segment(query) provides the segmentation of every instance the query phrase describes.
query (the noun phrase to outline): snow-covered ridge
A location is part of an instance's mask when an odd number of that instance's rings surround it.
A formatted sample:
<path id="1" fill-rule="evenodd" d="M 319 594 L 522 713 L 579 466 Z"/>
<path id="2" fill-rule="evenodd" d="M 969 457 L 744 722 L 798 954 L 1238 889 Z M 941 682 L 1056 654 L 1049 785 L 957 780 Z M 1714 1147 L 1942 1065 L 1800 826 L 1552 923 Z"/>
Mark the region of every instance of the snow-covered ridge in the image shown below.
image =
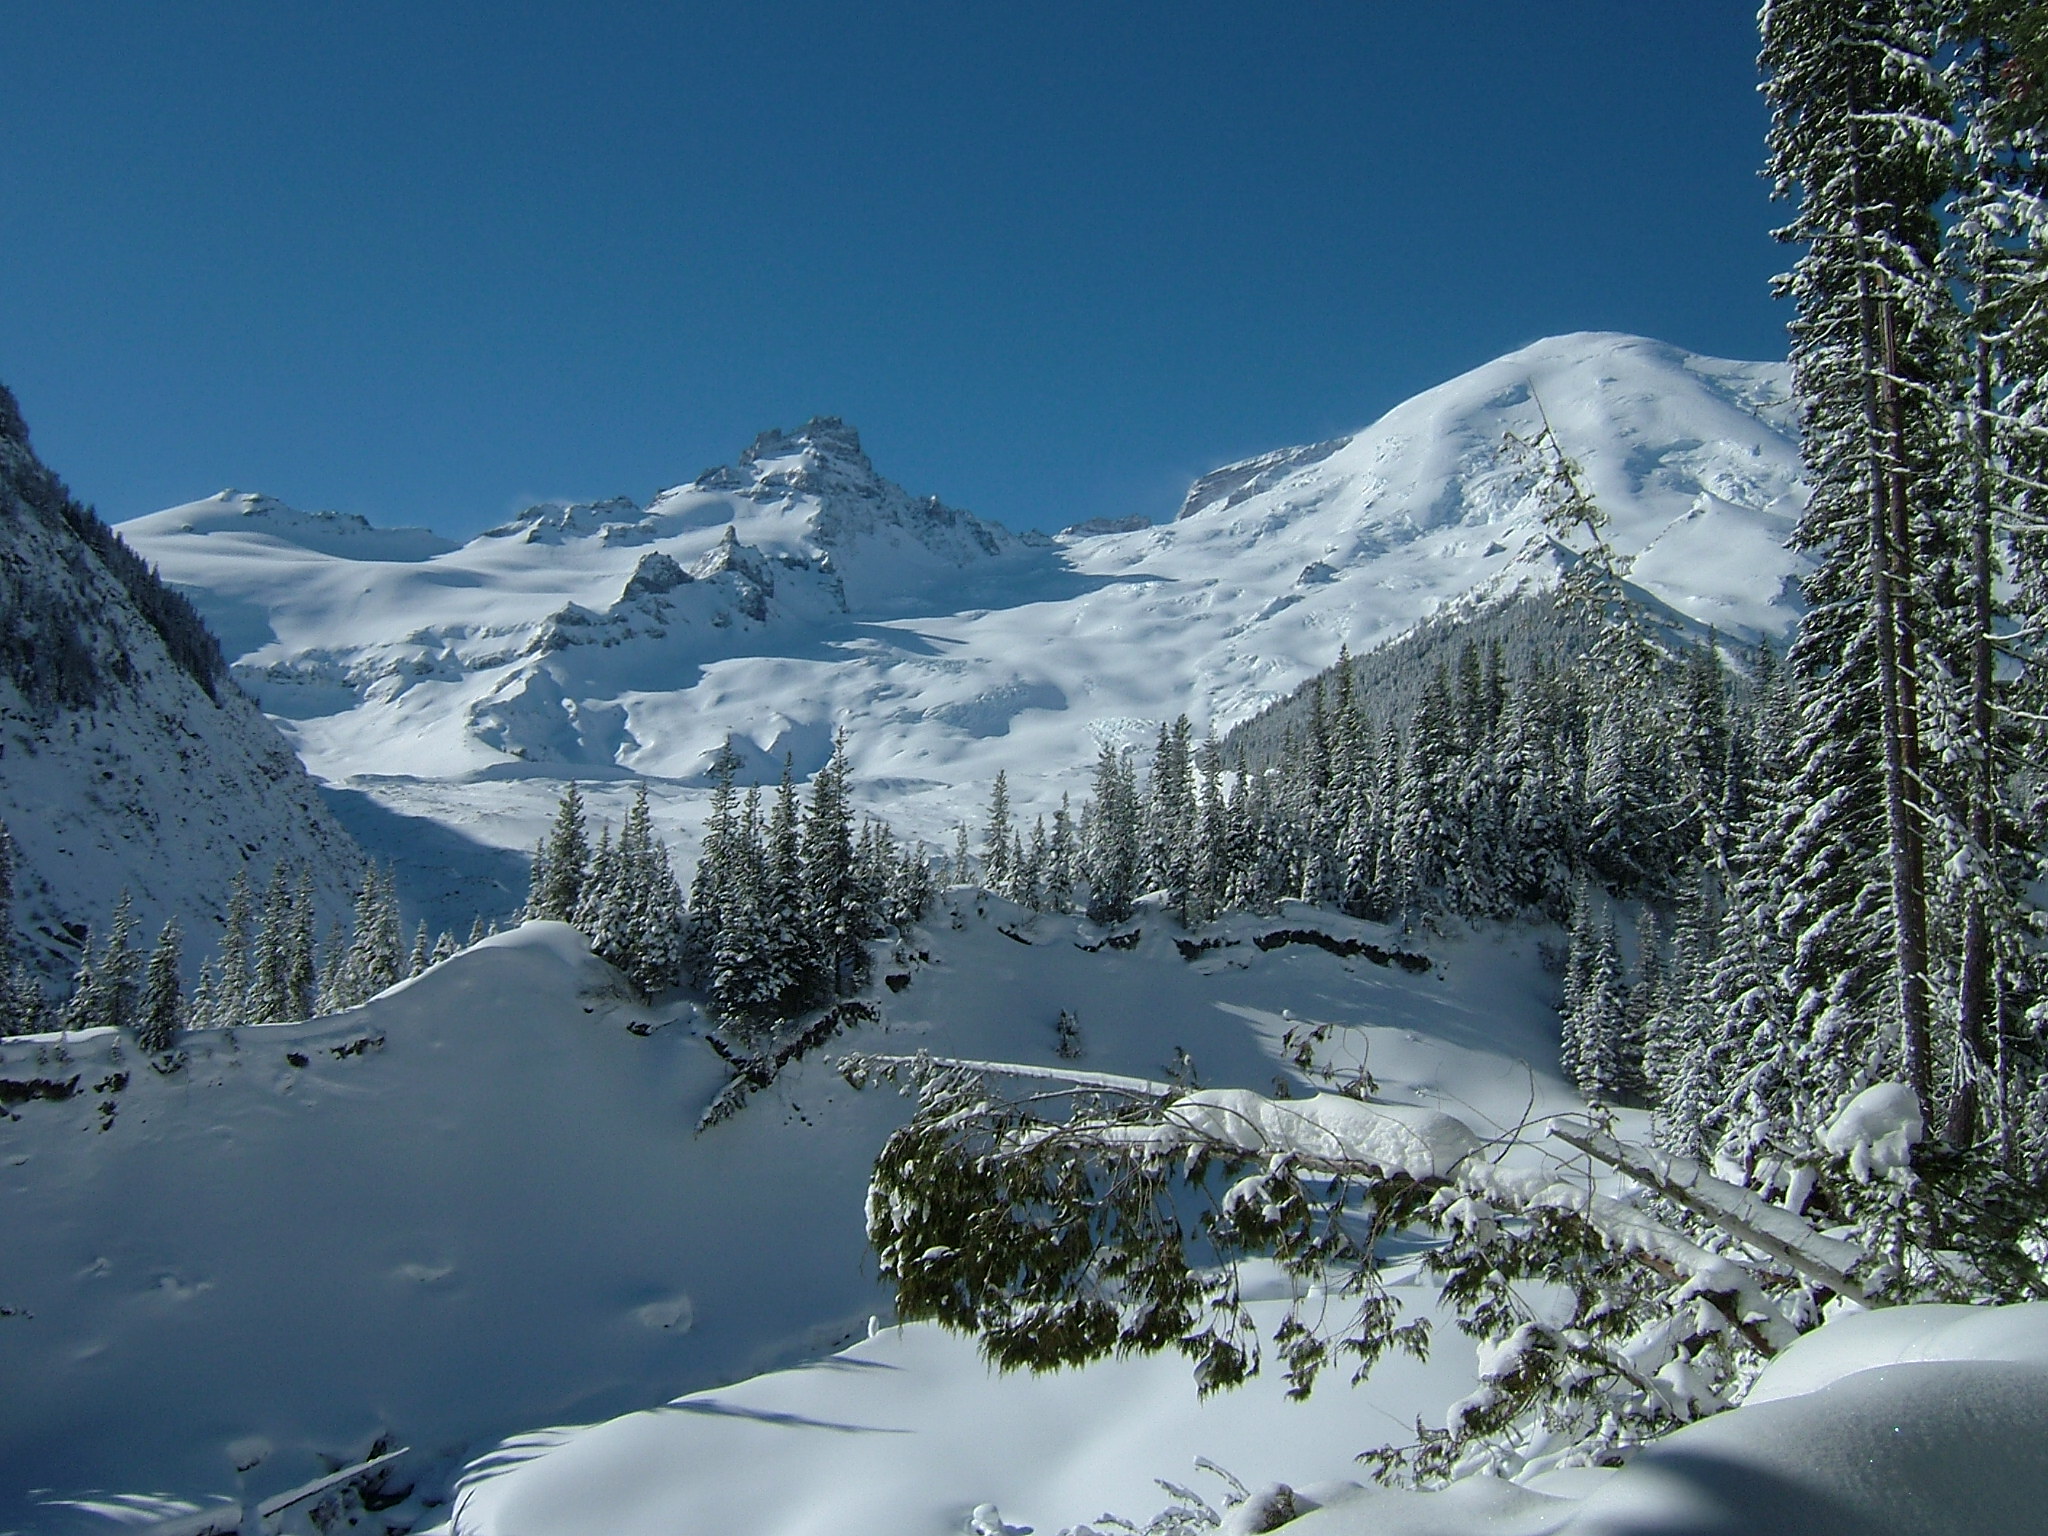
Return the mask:
<path id="1" fill-rule="evenodd" d="M 801 775 L 823 762 L 835 726 L 847 727 L 856 779 L 899 828 L 945 841 L 1005 766 L 1028 809 L 1100 741 L 1147 741 L 1160 722 L 1185 710 L 1202 730 L 1242 720 L 1336 658 L 1397 636 L 1443 606 L 1554 579 L 1559 560 L 1501 443 L 1550 423 L 1586 469 L 1639 586 L 1692 621 L 1738 637 L 1784 633 L 1796 619 L 1799 558 L 1783 547 L 1804 498 L 1783 365 L 1710 360 L 1643 338 L 1591 332 L 1541 341 L 1419 395 L 1352 437 L 1262 456 L 1203 476 L 1173 524 L 1102 523 L 1053 538 L 1015 532 L 905 490 L 876 471 L 851 426 L 830 417 L 761 436 L 734 461 L 638 504 L 626 500 L 536 508 L 462 547 L 404 560 L 261 536 L 200 504 L 138 519 L 123 531 L 209 614 L 244 682 L 287 727 L 316 774 L 362 787 L 399 809 L 448 804 L 429 784 L 456 782 L 491 839 L 529 844 L 549 797 L 508 786 L 534 777 L 647 775 L 674 826 L 698 815 L 707 764 L 727 738 L 765 775 L 790 753 Z"/>
<path id="2" fill-rule="evenodd" d="M 344 914 L 361 855 L 321 803 L 317 790 L 274 727 L 217 671 L 218 659 L 188 613 L 169 613 L 162 593 L 35 457 L 11 394 L 0 390 L 0 807 L 21 854 L 14 916 L 31 964 L 54 976 L 73 968 L 83 927 L 105 925 L 121 890 L 131 892 L 142 944 L 173 914 L 181 920 L 193 965 L 213 945 L 232 880 L 245 870 L 259 885 L 280 860 L 308 870 L 323 920 Z M 270 508 L 250 506 L 251 524 L 298 527 Z"/>

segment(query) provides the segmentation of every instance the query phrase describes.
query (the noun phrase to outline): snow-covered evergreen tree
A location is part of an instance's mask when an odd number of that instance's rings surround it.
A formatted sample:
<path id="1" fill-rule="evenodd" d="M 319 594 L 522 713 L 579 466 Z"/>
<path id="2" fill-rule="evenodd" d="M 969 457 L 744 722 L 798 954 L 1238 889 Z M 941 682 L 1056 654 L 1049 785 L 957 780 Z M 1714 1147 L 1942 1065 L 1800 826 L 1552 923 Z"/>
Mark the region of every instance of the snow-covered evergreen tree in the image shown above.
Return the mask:
<path id="1" fill-rule="evenodd" d="M 573 780 L 566 785 L 553 822 L 536 855 L 528 905 L 529 916 L 569 922 L 578 908 L 589 869 L 590 856 L 584 804 L 578 787 Z"/>
<path id="2" fill-rule="evenodd" d="M 40 984 L 21 961 L 17 949 L 13 911 L 15 869 L 18 861 L 18 852 L 5 826 L 0 824 L 0 1036 L 36 1032 L 47 1025 L 47 1008 Z"/>
<path id="3" fill-rule="evenodd" d="M 132 899 L 126 889 L 120 894 L 101 947 L 94 953 L 89 934 L 74 979 L 74 989 L 62 1011 L 62 1027 L 69 1031 L 98 1028 L 131 1029 L 135 1023 L 143 960 L 133 943 Z"/>
<path id="4" fill-rule="evenodd" d="M 255 942 L 248 1006 L 251 1023 L 282 1022 L 294 1018 L 288 973 L 294 917 L 290 874 L 282 862 L 274 867 L 264 894 Z"/>
<path id="5" fill-rule="evenodd" d="M 1097 758 L 1087 864 L 1089 891 L 1088 915 L 1097 922 L 1112 923 L 1129 918 L 1138 895 L 1142 853 L 1139 802 L 1132 773 L 1122 754 L 1105 742 Z"/>
<path id="6" fill-rule="evenodd" d="M 146 1052 L 159 1053 L 170 1050 L 186 1025 L 186 1010 L 182 987 L 182 936 L 175 916 L 164 924 L 146 965 L 133 1029 L 138 1046 Z"/>
<path id="7" fill-rule="evenodd" d="M 997 770 L 983 827 L 981 864 L 982 884 L 997 895 L 1011 896 L 1011 877 L 1010 856 L 1013 828 L 1007 773 L 1003 770 Z"/>
<path id="8" fill-rule="evenodd" d="M 851 993 L 866 975 L 868 962 L 866 943 L 874 929 L 873 911 L 863 903 L 853 869 L 849 772 L 843 733 L 835 739 L 833 755 L 814 778 L 802 830 L 803 911 L 816 947 L 816 973 L 826 997 Z"/>
<path id="9" fill-rule="evenodd" d="M 248 1022 L 251 981 L 251 947 L 254 936 L 253 900 L 245 870 L 238 871 L 230 888 L 218 958 L 217 980 L 211 1009 L 204 1022 L 207 1027 L 233 1028 Z"/>

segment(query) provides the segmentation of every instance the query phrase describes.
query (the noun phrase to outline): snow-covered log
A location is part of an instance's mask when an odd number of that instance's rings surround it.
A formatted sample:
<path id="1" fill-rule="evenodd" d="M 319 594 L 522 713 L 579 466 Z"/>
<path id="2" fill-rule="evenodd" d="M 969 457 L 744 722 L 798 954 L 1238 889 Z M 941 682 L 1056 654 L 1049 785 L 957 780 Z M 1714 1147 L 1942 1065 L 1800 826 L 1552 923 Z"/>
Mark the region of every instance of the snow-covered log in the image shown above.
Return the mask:
<path id="1" fill-rule="evenodd" d="M 1865 1305 L 1870 1300 L 1862 1286 L 1851 1273 L 1867 1256 L 1856 1244 L 1821 1234 L 1800 1216 L 1743 1188 L 1709 1174 L 1693 1160 L 1625 1143 L 1586 1122 L 1562 1119 L 1553 1123 L 1549 1134 L 1672 1201 L 1771 1258 L 1805 1280 Z"/>

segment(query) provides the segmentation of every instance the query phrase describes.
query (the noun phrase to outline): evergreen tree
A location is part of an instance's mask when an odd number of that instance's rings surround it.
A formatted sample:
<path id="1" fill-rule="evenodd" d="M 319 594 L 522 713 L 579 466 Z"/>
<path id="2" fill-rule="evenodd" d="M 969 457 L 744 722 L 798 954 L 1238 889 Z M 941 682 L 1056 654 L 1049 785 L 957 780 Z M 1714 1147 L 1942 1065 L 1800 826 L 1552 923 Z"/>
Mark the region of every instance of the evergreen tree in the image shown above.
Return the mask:
<path id="1" fill-rule="evenodd" d="M 816 949 L 815 970 L 825 995 L 845 995 L 856 989 L 867 972 L 867 941 L 873 929 L 873 914 L 862 902 L 853 867 L 848 767 L 843 732 L 826 766 L 815 776 L 802 834 L 803 908 Z M 1008 814 L 1005 778 L 999 772 L 997 784 L 1005 790 L 1003 812 Z M 1012 862 L 1005 856 L 1006 874 Z"/>
<path id="2" fill-rule="evenodd" d="M 245 870 L 238 870 L 231 885 L 219 953 L 219 963 L 210 1026 L 231 1028 L 247 1023 L 251 980 L 250 949 L 253 936 L 252 898 Z"/>
<path id="3" fill-rule="evenodd" d="M 74 990 L 63 1011 L 63 1027 L 68 1030 L 100 1028 L 130 1029 L 135 1025 L 143 960 L 132 944 L 132 901 L 125 889 L 117 901 L 105 940 L 94 955 L 89 934 L 74 981 Z"/>
<path id="4" fill-rule="evenodd" d="M 1045 882 L 1045 901 L 1048 909 L 1057 913 L 1072 910 L 1076 877 L 1076 834 L 1068 794 L 1062 793 L 1060 808 L 1055 812 L 1046 863 Z"/>
<path id="5" fill-rule="evenodd" d="M 159 1053 L 170 1050 L 187 1023 L 181 978 L 181 933 L 175 916 L 164 924 L 146 967 L 134 1027 L 137 1044 L 144 1052 Z"/>
<path id="6" fill-rule="evenodd" d="M 654 832 L 645 781 L 640 783 L 622 827 L 618 856 L 623 879 L 620 892 L 626 907 L 618 923 L 624 936 L 621 966 L 644 993 L 675 985 L 681 978 L 684 937 L 683 898 L 663 841 Z"/>
<path id="7" fill-rule="evenodd" d="M 725 914 L 711 959 L 710 989 L 716 1009 L 728 1019 L 761 1022 L 779 1016 L 798 980 L 788 973 L 788 948 L 770 939 L 769 857 L 763 845 L 759 788 L 749 787 L 735 827 L 722 897 Z"/>
<path id="8" fill-rule="evenodd" d="M 711 963 L 728 910 L 728 890 L 741 852 L 735 845 L 737 793 L 734 785 L 740 762 L 729 741 L 721 746 L 712 763 L 713 790 L 697 865 L 693 875 L 688 901 L 689 949 L 700 984 L 708 986 Z"/>
<path id="9" fill-rule="evenodd" d="M 922 919 L 938 895 L 932 861 L 922 843 L 914 846 L 903 848 L 896 862 L 891 892 L 888 920 L 900 931 L 907 931 L 910 925 Z"/>
<path id="10" fill-rule="evenodd" d="M 1141 848 L 1138 799 L 1131 771 L 1121 754 L 1114 747 L 1104 743 L 1097 760 L 1091 828 L 1092 840 L 1088 852 L 1089 918 L 1102 923 L 1117 923 L 1131 916 L 1139 890 Z"/>
<path id="11" fill-rule="evenodd" d="M 404 955 L 395 885 L 390 870 L 372 861 L 367 865 L 355 904 L 351 934 L 334 988 L 336 1005 L 345 1009 L 371 999 L 396 983 L 403 975 Z"/>
<path id="12" fill-rule="evenodd" d="M 625 920 L 629 895 L 625 885 L 629 878 L 620 851 L 614 847 L 609 824 L 600 828 L 600 838 L 571 920 L 598 955 L 623 954 L 627 936 Z M 472 945 L 482 937 L 480 916 L 470 938 Z"/>
<path id="13" fill-rule="evenodd" d="M 198 1029 L 215 1028 L 217 983 L 212 959 L 202 962 L 198 978 L 193 989 L 186 1015 L 188 1027 Z"/>
<path id="14" fill-rule="evenodd" d="M 982 884 L 997 895 L 1011 896 L 1010 848 L 1013 834 L 1011 809 L 1006 771 L 1000 770 L 996 773 L 983 833 Z"/>
<path id="15" fill-rule="evenodd" d="M 14 877 L 19 855 L 5 824 L 0 824 L 0 1036 L 35 1032 L 45 1026 L 46 1007 L 40 985 L 19 958 L 13 918 Z"/>
<path id="16" fill-rule="evenodd" d="M 254 946 L 254 963 L 249 992 L 250 1021 L 255 1023 L 284 1022 L 294 1017 L 289 990 L 288 971 L 293 923 L 290 874 L 281 861 L 274 867 L 263 898 L 261 917 Z"/>
<path id="17" fill-rule="evenodd" d="M 529 916 L 569 922 L 577 910 L 589 869 L 590 851 L 587 838 L 584 804 L 577 785 L 572 781 L 567 784 L 558 805 L 556 816 L 537 853 L 528 907 Z"/>
<path id="18" fill-rule="evenodd" d="M 299 870 L 286 934 L 283 969 L 286 1001 L 286 1019 L 305 1019 L 314 1016 L 318 989 L 318 970 L 314 936 L 316 906 L 311 871 L 303 865 Z"/>
<path id="19" fill-rule="evenodd" d="M 1144 807 L 1144 884 L 1164 891 L 1167 903 L 1185 926 L 1190 921 L 1195 879 L 1194 839 L 1201 829 L 1196 814 L 1190 722 L 1184 713 L 1169 726 L 1161 726 L 1150 770 Z"/>
<path id="20" fill-rule="evenodd" d="M 1798 926 L 1792 957 L 1798 1031 L 1812 1059 L 1850 1066 L 1787 1084 L 1837 1094 L 1849 1078 L 1895 1070 L 1911 1085 L 1932 1120 L 1931 998 L 1919 666 L 1926 637 L 1924 567 L 1942 538 L 1929 516 L 1919 466 L 1940 459 L 1952 370 L 1943 358 L 1951 304 L 1938 272 L 1940 237 L 1933 209 L 1943 190 L 1947 109 L 1939 94 L 1922 9 L 1893 0 L 1771 0 L 1762 13 L 1767 93 L 1773 109 L 1769 168 L 1781 192 L 1799 191 L 1797 213 L 1783 234 L 1806 247 L 1786 285 L 1798 303 L 1791 352 L 1811 494 L 1796 540 L 1820 562 L 1806 585 L 1809 608 L 1790 657 L 1799 692 L 1801 765 L 1794 797 L 1806 820 L 1787 845 L 1792 886 L 1783 922 Z"/>

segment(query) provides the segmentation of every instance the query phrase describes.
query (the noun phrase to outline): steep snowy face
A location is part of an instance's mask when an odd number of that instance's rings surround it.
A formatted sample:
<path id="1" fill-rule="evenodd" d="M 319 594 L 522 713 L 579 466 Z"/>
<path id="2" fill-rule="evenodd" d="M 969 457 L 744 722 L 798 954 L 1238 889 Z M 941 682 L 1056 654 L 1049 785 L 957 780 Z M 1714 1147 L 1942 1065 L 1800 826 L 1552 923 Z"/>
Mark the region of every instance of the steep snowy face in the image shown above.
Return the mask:
<path id="1" fill-rule="evenodd" d="M 324 915 L 342 914 L 361 856 L 323 806 L 316 789 L 280 735 L 228 678 L 219 647 L 198 621 L 35 457 L 11 394 L 0 387 L 0 814 L 20 848 L 15 917 L 31 963 L 59 976 L 75 963 L 83 925 L 103 925 L 122 890 L 131 892 L 144 945 L 167 916 L 180 917 L 190 953 L 212 947 L 233 876 L 245 869 L 259 885 L 280 860 L 308 870 Z M 342 539 L 376 532 L 349 519 L 335 524 Z"/>
<path id="2" fill-rule="evenodd" d="M 1709 359 L 1637 337 L 1584 332 L 1539 342 L 1417 396 L 1353 437 L 1277 452 L 1212 472 L 1196 483 L 1163 544 L 1256 560 L 1276 575 L 1299 555 L 1298 587 L 1320 586 L 1368 569 L 1383 588 L 1409 587 L 1439 598 L 1517 578 L 1549 554 L 1524 467 L 1504 445 L 1509 434 L 1530 441 L 1549 423 L 1561 445 L 1583 468 L 1611 524 L 1607 534 L 1639 586 L 1699 623 L 1743 639 L 1786 631 L 1799 606 L 1787 584 L 1803 567 L 1784 544 L 1804 497 L 1785 368 Z"/>
<path id="3" fill-rule="evenodd" d="M 1578 334 L 1537 343 L 1418 396 L 1352 437 L 1269 454 L 1204 475 L 1172 524 L 1095 523 L 1054 538 L 1019 534 L 898 487 L 875 470 L 850 426 L 829 417 L 760 437 L 735 461 L 652 499 L 536 508 L 470 544 L 426 557 L 350 551 L 222 527 L 203 503 L 137 520 L 124 530 L 213 619 L 244 681 L 287 726 L 315 771 L 396 804 L 473 819 L 478 836 L 529 845 L 551 796 L 511 787 L 534 776 L 646 774 L 685 828 L 697 816 L 707 764 L 728 737 L 763 776 L 791 755 L 801 775 L 819 766 L 842 725 L 872 808 L 935 840 L 974 815 L 997 768 L 1008 768 L 1022 804 L 1036 810 L 1100 741 L 1143 742 L 1180 711 L 1218 730 L 1254 712 L 1336 658 L 1397 636 L 1440 608 L 1555 580 L 1561 558 L 1504 437 L 1534 438 L 1546 419 L 1585 471 L 1638 585 L 1695 624 L 1741 639 L 1784 634 L 1796 620 L 1799 558 L 1784 548 L 1804 496 L 1782 365 L 1724 362 L 1628 335 Z"/>

